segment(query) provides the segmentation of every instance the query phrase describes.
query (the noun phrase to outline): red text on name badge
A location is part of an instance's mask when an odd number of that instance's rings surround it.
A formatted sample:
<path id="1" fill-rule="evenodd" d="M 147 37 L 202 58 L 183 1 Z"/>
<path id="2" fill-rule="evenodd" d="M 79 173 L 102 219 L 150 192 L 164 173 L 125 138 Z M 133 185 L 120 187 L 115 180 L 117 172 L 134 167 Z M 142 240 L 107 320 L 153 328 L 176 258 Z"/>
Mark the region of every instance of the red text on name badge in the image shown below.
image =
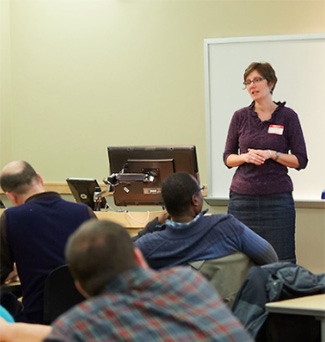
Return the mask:
<path id="1" fill-rule="evenodd" d="M 283 134 L 284 126 L 280 125 L 270 125 L 268 131 L 269 134 L 274 134 L 281 135 Z"/>

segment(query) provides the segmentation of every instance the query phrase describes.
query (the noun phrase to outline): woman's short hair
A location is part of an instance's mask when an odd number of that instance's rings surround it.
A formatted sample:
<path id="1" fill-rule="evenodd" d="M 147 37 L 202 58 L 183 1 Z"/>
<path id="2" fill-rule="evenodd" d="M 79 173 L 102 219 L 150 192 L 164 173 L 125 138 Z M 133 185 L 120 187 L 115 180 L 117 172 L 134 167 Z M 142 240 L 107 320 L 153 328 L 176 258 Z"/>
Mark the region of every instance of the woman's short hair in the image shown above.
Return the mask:
<path id="1" fill-rule="evenodd" d="M 246 69 L 244 73 L 244 82 L 245 82 L 248 76 L 252 71 L 256 70 L 260 75 L 266 79 L 269 85 L 273 83 L 273 86 L 271 90 L 271 94 L 273 91 L 277 82 L 277 79 L 274 68 L 268 63 L 266 62 L 263 63 L 259 62 L 252 62 Z"/>

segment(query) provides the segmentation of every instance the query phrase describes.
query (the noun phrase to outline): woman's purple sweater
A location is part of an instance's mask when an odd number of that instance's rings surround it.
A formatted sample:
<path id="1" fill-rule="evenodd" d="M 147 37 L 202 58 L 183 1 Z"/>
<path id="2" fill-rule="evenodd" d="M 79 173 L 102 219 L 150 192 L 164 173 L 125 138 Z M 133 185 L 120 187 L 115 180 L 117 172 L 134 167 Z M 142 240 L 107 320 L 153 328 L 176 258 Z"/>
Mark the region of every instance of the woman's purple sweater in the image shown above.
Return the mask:
<path id="1" fill-rule="evenodd" d="M 299 162 L 299 166 L 297 170 L 304 169 L 308 161 L 305 142 L 298 116 L 292 109 L 285 107 L 285 103 L 279 103 L 270 120 L 262 122 L 254 110 L 254 102 L 249 106 L 241 109 L 235 112 L 232 118 L 229 129 L 223 158 L 225 164 L 229 155 L 247 153 L 249 148 L 253 149 L 274 150 L 283 153 L 290 153 L 296 156 Z M 293 185 L 288 173 L 287 167 L 269 158 L 265 163 L 259 166 L 249 163 L 244 163 L 238 167 L 233 178 L 230 189 L 237 193 L 251 195 L 263 195 L 290 192 L 293 190 Z M 272 125 L 284 126 L 282 134 L 273 134 Z"/>

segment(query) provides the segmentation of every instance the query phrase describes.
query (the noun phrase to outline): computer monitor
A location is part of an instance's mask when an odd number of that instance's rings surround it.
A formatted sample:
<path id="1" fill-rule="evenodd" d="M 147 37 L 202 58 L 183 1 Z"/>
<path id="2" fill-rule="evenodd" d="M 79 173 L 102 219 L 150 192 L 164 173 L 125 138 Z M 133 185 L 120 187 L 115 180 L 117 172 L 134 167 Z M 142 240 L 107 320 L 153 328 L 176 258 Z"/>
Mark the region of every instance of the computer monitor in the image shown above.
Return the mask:
<path id="1" fill-rule="evenodd" d="M 68 178 L 66 180 L 73 195 L 76 201 L 77 202 L 86 204 L 94 210 L 98 208 L 95 207 L 94 195 L 97 187 L 100 192 L 101 191 L 98 183 L 96 179 L 84 178 Z M 105 208 L 107 202 L 105 198 L 103 197 L 100 202 L 100 208 Z"/>
<path id="2" fill-rule="evenodd" d="M 107 177 L 109 182 L 114 185 L 114 201 L 117 206 L 140 205 L 163 205 L 163 200 L 161 194 L 161 188 L 163 180 L 172 173 L 179 172 L 186 172 L 192 175 L 199 181 L 199 175 L 196 151 L 196 147 L 192 145 L 190 146 L 115 146 L 108 147 L 108 154 L 111 176 Z"/>

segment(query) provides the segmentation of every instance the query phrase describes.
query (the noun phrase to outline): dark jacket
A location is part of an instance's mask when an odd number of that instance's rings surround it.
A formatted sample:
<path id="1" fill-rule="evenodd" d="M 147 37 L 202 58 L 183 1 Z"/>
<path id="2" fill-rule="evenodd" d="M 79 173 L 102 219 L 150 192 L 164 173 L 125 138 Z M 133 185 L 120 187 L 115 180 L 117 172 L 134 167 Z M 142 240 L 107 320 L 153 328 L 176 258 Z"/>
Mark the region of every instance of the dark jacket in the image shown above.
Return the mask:
<path id="1" fill-rule="evenodd" d="M 265 303 L 311 295 L 325 293 L 325 273 L 319 274 L 314 274 L 302 267 L 298 265 L 286 262 L 278 262 L 272 264 L 261 266 L 255 266 L 250 269 L 247 276 L 236 297 L 232 310 L 235 315 L 242 323 L 251 335 L 255 338 L 267 318 L 268 314 L 265 309 Z"/>
<path id="2" fill-rule="evenodd" d="M 70 202 L 63 200 L 56 192 L 44 192 L 31 197 L 22 205 L 15 207 L 9 208 L 2 214 L 0 224 L 0 242 L 1 248 L 0 281 L 3 282 L 13 267 L 13 263 L 16 262 L 21 285 L 23 298 L 24 312 L 28 322 L 35 323 L 42 323 L 43 315 L 43 296 L 45 279 L 52 270 L 66 263 L 64 253 L 64 249 L 69 236 L 85 221 L 93 217 L 96 217 L 90 208 L 83 204 Z"/>

